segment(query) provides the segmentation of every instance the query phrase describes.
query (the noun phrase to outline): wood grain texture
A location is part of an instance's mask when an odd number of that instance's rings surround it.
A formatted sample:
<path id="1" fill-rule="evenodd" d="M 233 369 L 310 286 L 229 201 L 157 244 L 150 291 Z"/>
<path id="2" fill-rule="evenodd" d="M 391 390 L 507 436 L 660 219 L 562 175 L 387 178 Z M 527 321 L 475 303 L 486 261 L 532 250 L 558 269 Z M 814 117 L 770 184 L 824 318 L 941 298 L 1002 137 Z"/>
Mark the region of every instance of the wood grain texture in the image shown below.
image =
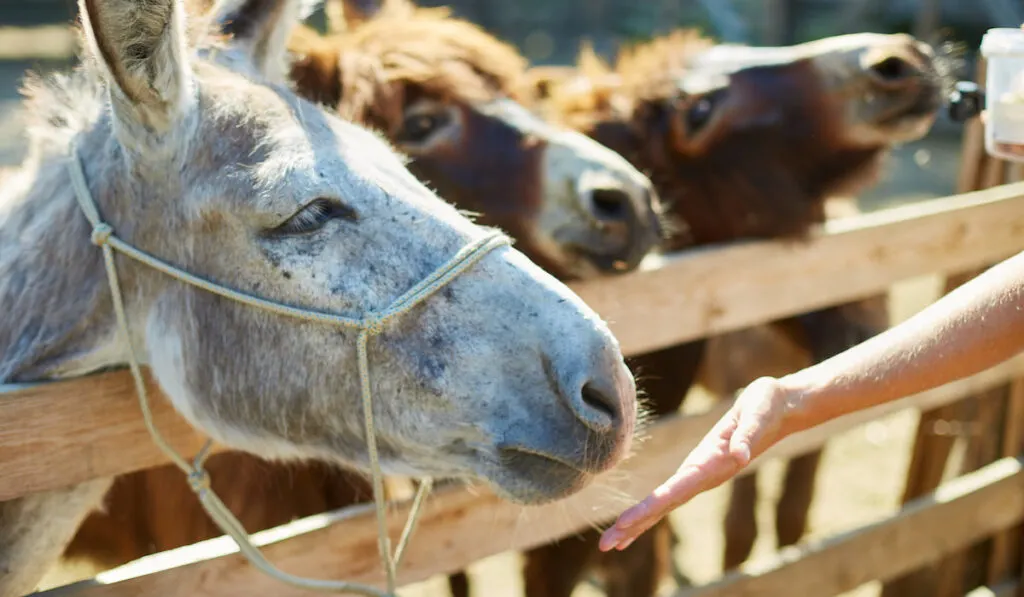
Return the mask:
<path id="1" fill-rule="evenodd" d="M 752 564 L 713 583 L 696 589 L 680 591 L 675 597 L 749 597 L 769 595 L 837 595 L 873 580 L 892 578 L 968 546 L 989 534 L 1020 522 L 1024 517 L 1024 463 L 1018 458 L 1006 458 L 943 485 L 933 493 L 913 501 L 898 513 L 877 523 L 823 540 L 785 549 L 772 557 Z"/>
<path id="2" fill-rule="evenodd" d="M 564 503 L 526 509 L 504 502 L 486 490 L 446 489 L 430 498 L 399 573 L 402 585 L 458 570 L 477 560 L 512 549 L 523 550 L 581 530 L 593 520 L 601 520 L 620 513 L 624 502 L 609 498 L 611 486 L 635 499 L 641 498 L 674 471 L 682 460 L 731 404 L 725 402 L 698 416 L 674 416 L 655 425 L 636 455 L 616 470 Z M 301 597 L 308 593 L 272 582 L 238 556 L 231 541 L 220 538 L 150 557 L 102 575 L 99 579 L 43 592 L 39 597 L 134 597 L 138 595 L 246 597 L 271 590 L 276 597 Z M 381 567 L 376 555 L 375 520 L 370 506 L 361 506 L 311 518 L 253 535 L 269 559 L 282 569 L 300 575 L 343 579 L 382 585 Z M 752 470 L 770 458 L 787 458 L 819 447 L 837 434 L 893 412 L 909 408 L 931 408 L 957 400 L 964 395 L 994 387 L 1024 372 L 1024 356 L 982 373 L 930 391 L 847 416 L 784 440 L 752 464 Z M 395 541 L 408 511 L 408 502 L 391 508 L 391 535 Z"/>
<path id="3" fill-rule="evenodd" d="M 82 379 L 25 386 L 0 386 L 8 391 L 0 390 L 0 501 L 33 492 L 65 486 L 95 478 L 124 473 L 167 463 L 167 459 L 153 442 L 144 424 L 131 376 L 121 371 L 88 376 Z M 147 385 L 157 426 L 165 436 L 182 454 L 189 455 L 198 450 L 206 440 L 175 412 L 150 378 Z"/>
<path id="4" fill-rule="evenodd" d="M 1016 576 L 1021 554 L 1021 542 L 1024 526 L 1017 526 L 998 533 L 993 537 L 992 550 L 987 569 L 987 582 L 994 583 Z M 1006 457 L 1024 452 L 1024 378 L 1017 378 L 1011 382 L 1004 420 L 1005 424 L 1000 455 Z"/>
<path id="5" fill-rule="evenodd" d="M 1024 184 L 1019 183 L 977 192 L 923 202 L 831 222 L 824 233 L 813 236 L 806 242 L 750 242 L 668 256 L 660 267 L 606 280 L 584 281 L 571 287 L 611 324 L 625 354 L 640 354 L 701 337 L 735 330 L 835 304 L 854 301 L 884 292 L 897 281 L 924 274 L 949 274 L 973 268 L 986 267 L 1024 249 Z"/>

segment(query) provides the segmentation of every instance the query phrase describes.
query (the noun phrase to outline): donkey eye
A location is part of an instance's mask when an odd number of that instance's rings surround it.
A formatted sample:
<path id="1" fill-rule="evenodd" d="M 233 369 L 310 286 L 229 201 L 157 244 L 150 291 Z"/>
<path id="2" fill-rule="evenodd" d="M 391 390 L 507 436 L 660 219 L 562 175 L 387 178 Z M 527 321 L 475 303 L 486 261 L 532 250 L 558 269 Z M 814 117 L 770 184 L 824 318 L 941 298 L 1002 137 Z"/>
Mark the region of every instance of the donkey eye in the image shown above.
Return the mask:
<path id="1" fill-rule="evenodd" d="M 696 133 L 707 124 L 713 113 L 715 105 L 712 97 L 706 96 L 698 99 L 688 110 L 686 114 L 686 120 L 687 130 L 692 134 Z"/>
<path id="2" fill-rule="evenodd" d="M 403 143 L 422 143 L 428 139 L 431 135 L 448 122 L 448 114 L 441 112 L 437 113 L 423 113 L 410 115 L 404 121 L 401 130 L 397 136 L 396 141 Z"/>
<path id="3" fill-rule="evenodd" d="M 335 200 L 319 198 L 308 204 L 282 224 L 272 230 L 275 234 L 286 235 L 297 235 L 316 231 L 329 221 L 336 219 L 343 219 L 352 220 L 356 219 L 356 214 L 351 208 Z"/>
<path id="4" fill-rule="evenodd" d="M 692 135 L 697 133 L 708 124 L 728 93 L 728 87 L 720 87 L 698 97 L 691 98 L 687 102 L 683 116 L 688 134 Z"/>

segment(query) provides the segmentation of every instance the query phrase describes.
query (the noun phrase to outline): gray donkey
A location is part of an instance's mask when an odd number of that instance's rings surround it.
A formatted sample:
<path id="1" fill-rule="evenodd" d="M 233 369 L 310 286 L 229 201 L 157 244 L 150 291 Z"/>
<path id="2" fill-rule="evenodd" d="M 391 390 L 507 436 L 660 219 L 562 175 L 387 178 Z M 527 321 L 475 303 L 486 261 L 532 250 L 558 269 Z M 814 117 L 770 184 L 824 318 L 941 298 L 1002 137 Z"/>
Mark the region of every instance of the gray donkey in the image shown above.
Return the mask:
<path id="1" fill-rule="evenodd" d="M 29 156 L 0 192 L 0 383 L 65 378 L 125 363 L 130 350 L 118 333 L 100 251 L 90 244 L 90 226 L 76 202 L 67 165 L 77 145 L 89 191 L 104 218 L 125 241 L 182 269 L 230 287 L 286 304 L 356 317 L 383 308 L 470 243 L 491 233 L 468 220 L 418 182 L 383 140 L 298 98 L 281 82 L 284 35 L 213 43 L 200 52 L 190 40 L 180 0 L 79 0 L 86 59 L 73 73 L 27 83 L 32 143 Z M 568 497 L 623 458 L 630 448 L 636 420 L 635 386 L 616 341 L 600 318 L 570 291 L 512 248 L 497 248 L 431 298 L 386 327 L 368 346 L 382 468 L 389 474 L 480 478 L 507 499 L 528 505 Z M 180 414 L 217 441 L 270 459 L 323 459 L 364 470 L 368 465 L 361 414 L 355 331 L 279 316 L 216 296 L 117 256 L 132 343 Z M 105 479 L 0 503 L 0 597 L 14 597 L 32 590 L 65 547 L 84 515 L 99 503 L 111 482 Z M 281 2 L 279 10 L 298 11 L 297 2 Z"/>

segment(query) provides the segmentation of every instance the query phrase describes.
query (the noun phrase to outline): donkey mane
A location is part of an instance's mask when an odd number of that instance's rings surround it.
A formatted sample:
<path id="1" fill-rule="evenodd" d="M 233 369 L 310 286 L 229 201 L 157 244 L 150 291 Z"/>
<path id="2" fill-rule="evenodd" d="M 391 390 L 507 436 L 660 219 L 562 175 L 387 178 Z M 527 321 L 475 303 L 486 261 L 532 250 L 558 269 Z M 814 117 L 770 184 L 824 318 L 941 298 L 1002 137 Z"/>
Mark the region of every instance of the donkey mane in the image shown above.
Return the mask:
<path id="1" fill-rule="evenodd" d="M 410 85 L 439 99 L 486 100 L 498 95 L 516 96 L 528 64 L 513 47 L 496 39 L 475 24 L 451 17 L 448 9 L 409 7 L 403 10 L 385 10 L 349 32 L 324 36 L 306 26 L 297 27 L 291 38 L 289 48 L 296 56 L 291 75 L 302 94 L 334 107 L 344 118 L 389 128 L 400 122 Z"/>
<path id="2" fill-rule="evenodd" d="M 693 59 L 699 54 L 713 47 L 716 43 L 696 29 L 681 29 L 647 42 L 624 48 L 620 53 L 615 65 L 615 72 L 621 77 L 623 86 L 629 95 L 637 99 L 666 97 L 666 88 L 676 89 L 678 75 L 690 68 Z"/>
<path id="3" fill-rule="evenodd" d="M 100 286 L 102 262 L 97 253 L 79 254 L 88 237 L 88 227 L 73 200 L 67 173 L 60 157 L 68 154 L 71 141 L 77 134 L 95 127 L 107 116 L 105 85 L 97 65 L 80 50 L 80 63 L 69 70 L 48 74 L 27 72 L 20 87 L 28 147 L 22 163 L 7 170 L 0 188 L 0 302 L 16 313 L 43 312 L 47 316 L 16 319 L 0 329 L 0 346 L 8 347 L 0 357 L 0 382 L 36 377 L 60 350 L 72 355 L 79 349 L 84 352 L 91 342 L 105 342 L 80 331 L 110 316 L 101 310 L 108 293 Z M 25 252 L 24 247 L 38 243 L 43 229 L 61 225 L 69 237 L 82 240 Z M 78 265 L 68 276 L 59 275 L 56 264 L 76 261 Z M 85 48 L 84 32 L 78 26 L 79 48 Z M 81 336 L 77 344 L 69 345 L 69 338 Z M 38 297 L 44 297 L 45 307 L 39 310 Z M 66 301 L 66 296 L 76 296 L 76 301 Z"/>
<path id="4" fill-rule="evenodd" d="M 20 92 L 24 98 L 26 129 L 29 145 L 28 153 L 29 159 L 56 152 L 66 151 L 70 141 L 76 133 L 87 129 L 102 116 L 105 103 L 104 84 L 87 62 L 68 72 L 43 75 L 33 72 L 26 73 Z"/>
<path id="5" fill-rule="evenodd" d="M 678 29 L 669 34 L 644 42 L 622 48 L 613 67 L 597 55 L 589 43 L 583 44 L 577 57 L 574 74 L 547 88 L 549 93 L 546 102 L 547 116 L 564 124 L 580 130 L 588 130 L 601 121 L 616 120 L 628 120 L 635 104 L 642 101 L 670 97 L 675 91 L 679 75 L 689 68 L 695 56 L 713 47 L 715 42 L 696 29 Z"/>

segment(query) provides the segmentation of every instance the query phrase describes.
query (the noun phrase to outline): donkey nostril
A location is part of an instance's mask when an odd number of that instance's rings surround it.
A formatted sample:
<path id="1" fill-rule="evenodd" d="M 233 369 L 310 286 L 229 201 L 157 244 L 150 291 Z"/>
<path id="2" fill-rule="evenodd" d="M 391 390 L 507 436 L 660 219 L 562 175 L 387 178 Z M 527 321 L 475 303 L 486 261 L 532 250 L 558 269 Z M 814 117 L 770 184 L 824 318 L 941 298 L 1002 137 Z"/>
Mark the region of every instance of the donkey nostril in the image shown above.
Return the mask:
<path id="1" fill-rule="evenodd" d="M 624 192 L 620 190 L 610 189 L 597 189 L 592 192 L 591 200 L 595 216 L 600 219 L 609 220 L 622 220 L 628 217 L 629 211 L 630 197 Z"/>
<path id="2" fill-rule="evenodd" d="M 618 418 L 618 401 L 616 397 L 603 392 L 589 383 L 582 388 L 582 400 L 584 405 L 595 411 L 602 417 L 608 417 L 608 424 L 615 422 Z"/>
<path id="3" fill-rule="evenodd" d="M 917 74 L 917 69 L 905 60 L 895 56 L 891 56 L 870 66 L 869 70 L 880 79 L 887 82 L 895 82 L 903 80 L 913 76 Z"/>

